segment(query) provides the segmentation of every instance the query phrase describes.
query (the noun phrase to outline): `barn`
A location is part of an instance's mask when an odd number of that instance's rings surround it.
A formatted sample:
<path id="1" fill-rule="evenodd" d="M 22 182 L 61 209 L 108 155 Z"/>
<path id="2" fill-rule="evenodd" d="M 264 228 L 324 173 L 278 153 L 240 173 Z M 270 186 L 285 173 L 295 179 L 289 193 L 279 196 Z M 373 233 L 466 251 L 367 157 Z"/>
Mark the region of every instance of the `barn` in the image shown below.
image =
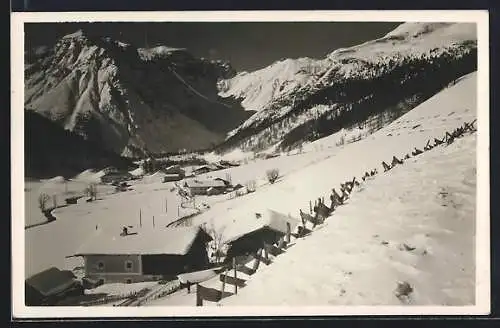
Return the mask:
<path id="1" fill-rule="evenodd" d="M 140 230 L 136 233 L 111 236 L 107 233 L 98 233 L 73 256 L 83 256 L 85 264 L 85 277 L 90 280 L 105 283 L 117 282 L 128 283 L 166 279 L 170 279 L 181 273 L 208 268 L 209 261 L 206 249 L 206 245 L 212 238 L 199 227 L 177 227 L 175 228 L 151 229 Z"/>
<path id="2" fill-rule="evenodd" d="M 102 176 L 101 178 L 101 182 L 106 183 L 117 183 L 126 181 L 134 179 L 133 178 L 133 176 L 128 172 L 112 171 L 114 172 L 109 172 Z"/>
<path id="3" fill-rule="evenodd" d="M 162 173 L 171 174 L 175 174 L 180 175 L 184 177 L 185 173 L 185 171 L 179 166 L 181 165 L 171 165 L 162 170 L 164 172 Z"/>
<path id="4" fill-rule="evenodd" d="M 197 167 L 197 168 L 192 170 L 192 173 L 196 175 L 204 174 L 209 172 L 213 170 L 214 168 L 207 165 L 202 165 L 204 166 Z"/>
<path id="5" fill-rule="evenodd" d="M 83 295 L 83 288 L 71 271 L 61 270 L 55 267 L 52 267 L 48 269 L 36 274 L 25 280 L 25 300 L 26 306 L 55 305 L 59 301 L 67 297 Z"/>
<path id="6" fill-rule="evenodd" d="M 65 199 L 66 204 L 68 205 L 73 204 L 77 204 L 79 199 L 83 197 L 84 196 L 72 196 L 74 197 L 69 197 Z"/>
<path id="7" fill-rule="evenodd" d="M 228 236 L 225 243 L 229 246 L 226 258 L 228 260 L 238 256 L 244 256 L 250 254 L 255 254 L 265 243 L 272 245 L 287 234 L 287 231 L 293 232 L 301 223 L 299 219 L 268 209 L 260 213 L 255 213 L 253 217 L 248 218 L 245 224 L 239 224 L 237 231 Z"/>
<path id="8" fill-rule="evenodd" d="M 165 174 L 164 178 L 163 176 L 163 180 L 164 184 L 166 182 L 179 181 L 183 179 L 184 177 L 183 175 L 176 173 L 167 173 L 169 174 Z"/>

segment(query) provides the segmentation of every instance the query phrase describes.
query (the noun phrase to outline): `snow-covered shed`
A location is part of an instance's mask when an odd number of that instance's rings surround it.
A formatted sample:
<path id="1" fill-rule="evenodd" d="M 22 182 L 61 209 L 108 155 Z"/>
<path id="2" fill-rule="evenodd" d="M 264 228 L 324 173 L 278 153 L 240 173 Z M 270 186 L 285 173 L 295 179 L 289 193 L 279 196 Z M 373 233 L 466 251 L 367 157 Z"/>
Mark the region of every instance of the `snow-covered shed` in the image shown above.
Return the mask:
<path id="1" fill-rule="evenodd" d="M 185 175 L 185 171 L 182 169 L 180 165 L 176 164 L 177 165 L 173 165 L 169 166 L 162 170 L 164 173 L 169 174 L 177 174 L 183 176 Z"/>
<path id="2" fill-rule="evenodd" d="M 203 269 L 208 266 L 209 261 L 205 245 L 213 238 L 199 227 L 177 227 L 175 228 L 149 229 L 140 230 L 133 234 L 121 234 L 110 235 L 104 232 L 99 232 L 78 250 L 74 256 L 83 256 L 85 263 L 85 277 L 105 283 L 112 282 L 123 282 L 127 283 L 171 278 L 181 273 Z"/>
<path id="3" fill-rule="evenodd" d="M 25 280 L 25 302 L 27 306 L 53 305 L 66 297 L 83 295 L 83 288 L 71 271 L 61 270 L 55 267 L 50 268 L 38 273 Z"/>

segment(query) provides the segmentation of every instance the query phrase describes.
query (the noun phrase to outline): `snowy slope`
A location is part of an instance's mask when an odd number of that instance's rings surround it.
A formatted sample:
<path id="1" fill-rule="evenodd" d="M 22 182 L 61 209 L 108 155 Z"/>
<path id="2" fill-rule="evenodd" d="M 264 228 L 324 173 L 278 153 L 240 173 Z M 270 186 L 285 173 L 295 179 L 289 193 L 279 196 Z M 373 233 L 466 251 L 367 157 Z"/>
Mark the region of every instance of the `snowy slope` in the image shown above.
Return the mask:
<path id="1" fill-rule="evenodd" d="M 239 233 L 244 222 L 255 212 L 264 211 L 268 208 L 298 217 L 298 208 L 308 209 L 309 201 L 320 196 L 327 196 L 332 187 L 354 176 L 360 176 L 364 171 L 379 167 L 382 160 L 389 160 L 394 155 L 400 156 L 412 151 L 414 146 L 423 147 L 429 138 L 438 137 L 466 121 L 470 121 L 476 117 L 476 73 L 463 78 L 456 84 L 430 99 L 395 122 L 366 139 L 341 147 L 331 147 L 335 140 L 324 138 L 324 149 L 291 156 L 282 156 L 266 160 L 260 160 L 234 168 L 212 173 L 214 176 L 225 177 L 226 172 L 231 173 L 233 183 L 244 183 L 250 179 L 256 179 L 259 185 L 255 193 L 217 203 L 206 212 L 196 217 L 195 223 L 213 222 L 219 228 L 226 226 L 226 237 Z M 173 186 L 159 182 L 148 183 L 146 178 L 143 183 L 135 183 L 132 191 L 108 196 L 100 194 L 98 201 L 70 206 L 53 211 L 58 220 L 49 224 L 26 230 L 26 274 L 32 274 L 51 266 L 56 265 L 62 268 L 66 266 L 64 257 L 73 253 L 95 232 L 95 227 L 119 231 L 124 224 L 137 226 L 141 209 L 144 227 L 151 227 L 153 214 L 157 226 L 164 226 L 177 217 L 178 196 L 168 190 Z M 279 168 L 282 177 L 273 185 L 265 184 L 265 171 L 274 167 Z M 33 204 L 33 214 L 37 214 L 36 203 L 36 188 L 27 195 L 27 201 Z M 168 212 L 165 213 L 165 200 L 168 200 Z M 85 188 L 84 182 L 79 188 Z"/>
<path id="2" fill-rule="evenodd" d="M 175 49 L 164 46 L 145 49 L 81 30 L 63 37 L 50 49 L 28 49 L 25 59 L 25 108 L 45 116 L 59 125 L 88 139 L 100 143 L 104 148 L 129 157 L 140 156 L 148 152 L 158 153 L 183 149 L 195 150 L 208 147 L 224 139 L 226 132 L 235 128 L 251 114 L 218 102 L 217 79 L 232 77 L 235 73 L 228 62 L 210 61 L 194 57 L 186 49 Z M 214 119 L 221 116 L 226 120 Z"/>
<path id="3" fill-rule="evenodd" d="M 303 240 L 299 241 L 267 267 L 263 267 L 236 296 L 227 298 L 222 305 L 301 305 L 398 305 L 403 304 L 393 295 L 398 282 L 408 282 L 414 290 L 408 303 L 415 305 L 474 305 L 475 290 L 475 196 L 476 186 L 475 149 L 476 137 L 472 135 L 457 141 L 447 148 L 434 149 L 386 174 L 379 174 L 375 179 L 364 184 L 363 190 L 354 193 L 347 205 L 338 209 L 322 228 Z M 454 167 L 453 174 L 448 170 Z"/>
<path id="4" fill-rule="evenodd" d="M 284 149 L 294 148 L 303 141 L 315 140 L 335 132 L 362 123 L 371 116 L 386 114 L 396 118 L 436 93 L 457 77 L 472 72 L 476 69 L 476 29 L 474 24 L 462 23 L 405 23 L 381 38 L 348 48 L 338 49 L 329 54 L 325 58 L 316 60 L 307 58 L 289 59 L 275 63 L 263 69 L 250 73 L 242 73 L 233 78 L 219 83 L 220 95 L 241 100 L 244 108 L 258 111 L 237 128 L 229 132 L 225 141 L 219 147 L 221 154 L 236 149 L 261 151 L 273 147 Z"/>
<path id="5" fill-rule="evenodd" d="M 407 281 L 414 287 L 411 304 L 430 305 L 462 305 L 474 303 L 475 169 L 475 135 L 458 140 L 450 146 L 440 146 L 408 161 L 385 174 L 381 173 L 356 191 L 346 205 L 340 208 L 310 236 L 303 240 L 298 240 L 286 253 L 277 257 L 271 265 L 262 267 L 236 295 L 223 300 L 222 305 L 386 305 L 401 304 L 393 293 L 398 281 Z M 382 172 L 381 161 L 390 161 L 394 154 L 400 159 L 416 147 L 423 148 L 427 141 L 476 118 L 476 72 L 462 78 L 454 85 L 443 91 L 364 140 L 341 147 L 327 158 L 285 175 L 273 185 L 261 187 L 256 193 L 212 206 L 211 210 L 196 217 L 194 223 L 210 222 L 223 231 L 226 240 L 252 225 L 252 213 L 261 212 L 268 208 L 297 217 L 299 208 L 307 212 L 310 201 L 329 194 L 332 188 L 356 176 L 360 178 L 365 171 L 375 168 Z M 194 295 L 176 294 L 171 298 L 155 301 L 153 305 L 194 305 Z M 204 286 L 220 288 L 218 280 L 211 280 Z M 405 243 L 414 250 L 410 252 L 399 250 Z M 322 140 L 327 147 L 332 140 L 327 138 Z"/>

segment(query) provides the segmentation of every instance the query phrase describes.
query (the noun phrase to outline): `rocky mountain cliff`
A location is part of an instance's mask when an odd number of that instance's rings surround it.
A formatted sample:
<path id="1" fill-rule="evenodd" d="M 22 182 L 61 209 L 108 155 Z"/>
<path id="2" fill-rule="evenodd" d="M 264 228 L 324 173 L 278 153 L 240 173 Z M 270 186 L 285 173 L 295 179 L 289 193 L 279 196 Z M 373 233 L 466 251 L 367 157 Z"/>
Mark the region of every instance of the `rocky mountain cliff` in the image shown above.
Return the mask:
<path id="1" fill-rule="evenodd" d="M 404 23 L 383 37 L 350 48 L 338 49 L 319 60 L 309 58 L 289 59 L 279 61 L 263 69 L 251 73 L 243 72 L 229 79 L 221 80 L 218 84 L 220 96 L 240 102 L 245 109 L 257 112 L 229 134 L 225 141 L 216 149 L 221 154 L 237 147 L 247 151 L 259 151 L 269 149 L 288 150 L 306 141 L 312 141 L 346 128 L 362 126 L 367 122 L 377 122 L 374 130 L 393 120 L 432 96 L 458 77 L 477 70 L 477 40 L 475 24 L 461 23 Z"/>
<path id="2" fill-rule="evenodd" d="M 60 39 L 54 47 L 38 47 L 25 52 L 25 108 L 29 111 L 34 111 L 67 129 L 118 154 L 133 157 L 154 153 L 177 151 L 181 149 L 191 150 L 208 148 L 224 140 L 227 132 L 235 128 L 252 114 L 239 106 L 237 102 L 225 102 L 218 95 L 217 84 L 218 80 L 232 78 L 235 73 L 229 63 L 195 58 L 186 50 L 162 46 L 145 49 L 80 30 Z"/>

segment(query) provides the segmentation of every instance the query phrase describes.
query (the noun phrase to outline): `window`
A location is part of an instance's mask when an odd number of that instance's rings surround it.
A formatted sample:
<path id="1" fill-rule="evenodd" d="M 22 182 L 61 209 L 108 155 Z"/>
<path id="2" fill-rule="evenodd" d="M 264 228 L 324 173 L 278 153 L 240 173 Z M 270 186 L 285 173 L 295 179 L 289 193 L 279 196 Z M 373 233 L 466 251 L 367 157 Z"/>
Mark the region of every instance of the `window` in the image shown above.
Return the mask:
<path id="1" fill-rule="evenodd" d="M 125 269 L 128 273 L 129 272 L 133 270 L 133 262 L 129 260 L 125 261 Z"/>
<path id="2" fill-rule="evenodd" d="M 100 261 L 97 263 L 97 268 L 100 270 L 104 270 L 105 264 L 104 266 L 104 262 Z"/>

